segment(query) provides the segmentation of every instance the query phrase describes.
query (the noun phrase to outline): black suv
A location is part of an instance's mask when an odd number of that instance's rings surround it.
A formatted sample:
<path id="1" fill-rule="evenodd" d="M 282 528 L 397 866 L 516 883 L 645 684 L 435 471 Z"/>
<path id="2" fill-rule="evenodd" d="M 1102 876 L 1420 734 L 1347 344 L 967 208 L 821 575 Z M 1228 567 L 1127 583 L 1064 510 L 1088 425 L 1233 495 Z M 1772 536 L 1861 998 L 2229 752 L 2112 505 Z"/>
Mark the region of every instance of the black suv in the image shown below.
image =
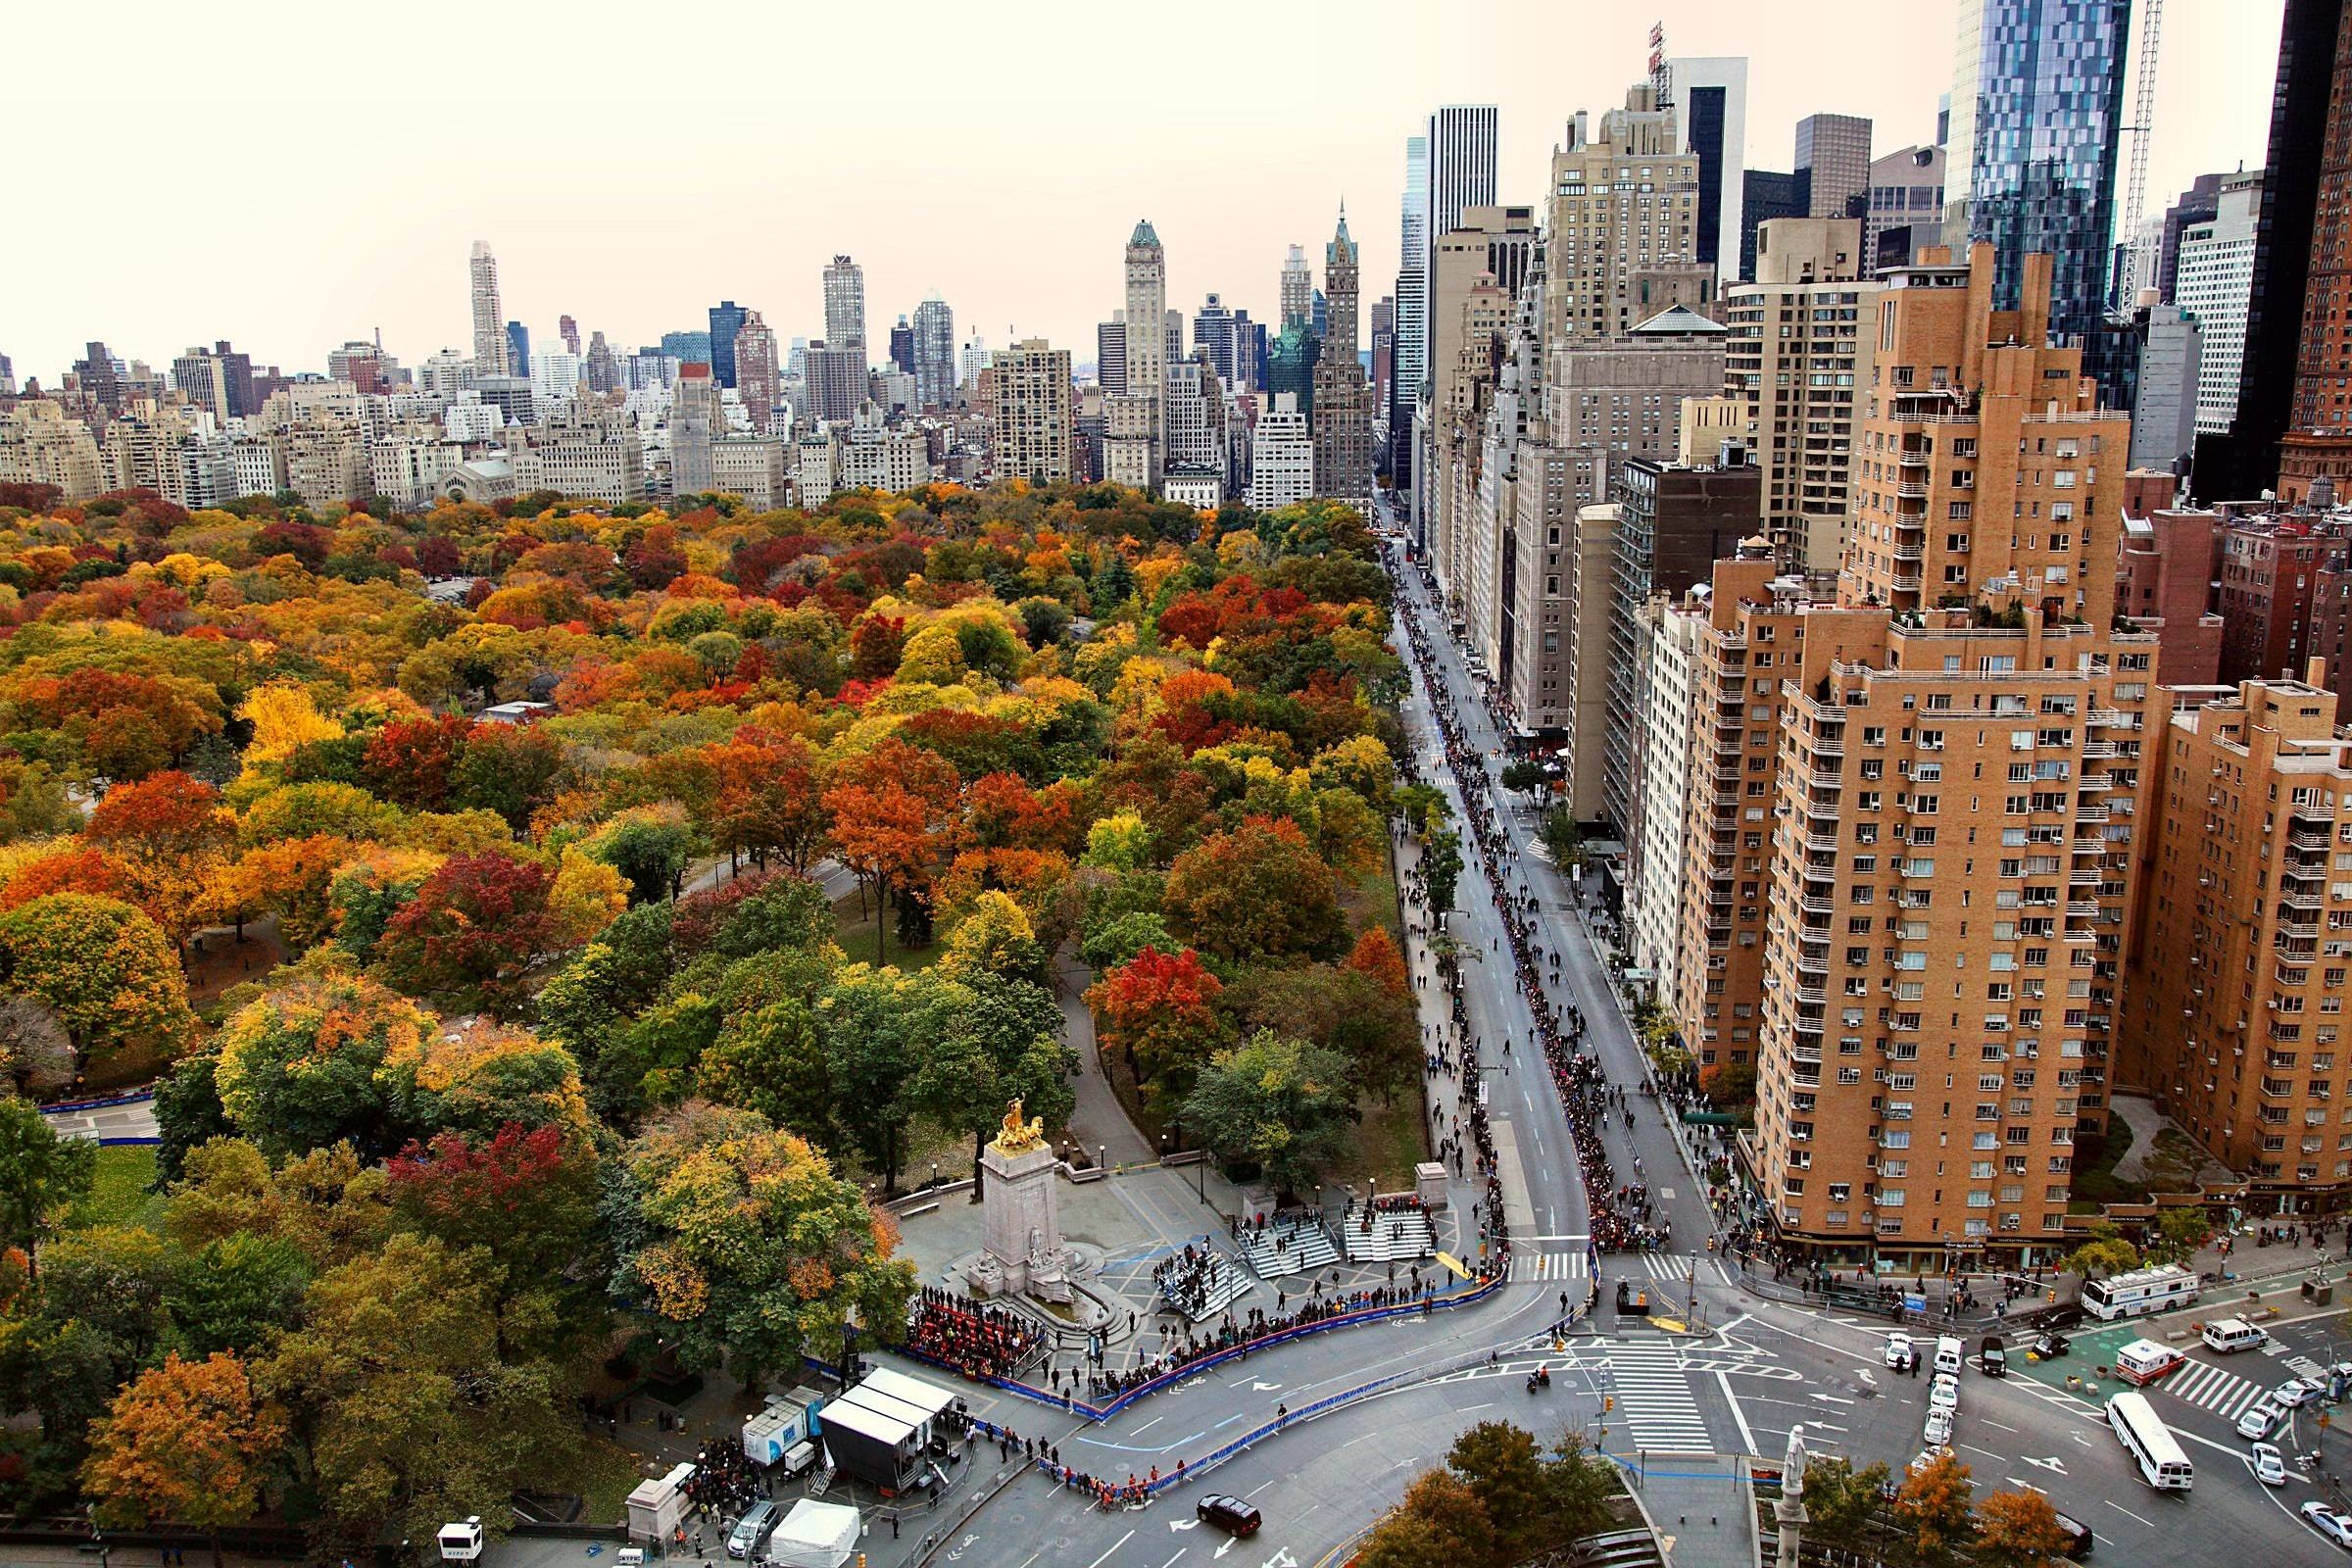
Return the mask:
<path id="1" fill-rule="evenodd" d="M 1255 1534 L 1261 1526 L 1262 1518 L 1258 1510 L 1241 1498 L 1224 1494 L 1211 1494 L 1200 1498 L 1196 1507 L 1197 1518 L 1221 1528 L 1237 1538 L 1245 1538 Z"/>

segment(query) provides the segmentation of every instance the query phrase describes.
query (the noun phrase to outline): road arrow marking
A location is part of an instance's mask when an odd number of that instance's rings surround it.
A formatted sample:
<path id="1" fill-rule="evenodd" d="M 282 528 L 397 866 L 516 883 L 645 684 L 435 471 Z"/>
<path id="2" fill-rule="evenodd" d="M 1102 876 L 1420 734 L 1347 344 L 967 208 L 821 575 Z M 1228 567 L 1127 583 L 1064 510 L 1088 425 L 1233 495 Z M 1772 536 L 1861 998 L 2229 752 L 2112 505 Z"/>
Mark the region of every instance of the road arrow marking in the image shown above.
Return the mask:
<path id="1" fill-rule="evenodd" d="M 2030 1456 L 2021 1456 L 2024 1463 L 2061 1475 L 2066 1473 L 2062 1463 L 2057 1457 L 2037 1458 Z"/>
<path id="2" fill-rule="evenodd" d="M 1200 1522 L 1197 1518 L 1189 1520 L 1169 1520 L 1169 1528 L 1174 1532 L 1190 1531 L 1199 1527 Z"/>
<path id="3" fill-rule="evenodd" d="M 1260 1381 L 1253 1381 L 1251 1385 L 1252 1392 L 1271 1392 L 1278 1391 L 1285 1386 L 1280 1383 L 1272 1383 Z"/>
<path id="4" fill-rule="evenodd" d="M 1217 1558 L 1222 1558 L 1233 1546 L 1235 1538 L 1228 1537 L 1212 1555 Z"/>

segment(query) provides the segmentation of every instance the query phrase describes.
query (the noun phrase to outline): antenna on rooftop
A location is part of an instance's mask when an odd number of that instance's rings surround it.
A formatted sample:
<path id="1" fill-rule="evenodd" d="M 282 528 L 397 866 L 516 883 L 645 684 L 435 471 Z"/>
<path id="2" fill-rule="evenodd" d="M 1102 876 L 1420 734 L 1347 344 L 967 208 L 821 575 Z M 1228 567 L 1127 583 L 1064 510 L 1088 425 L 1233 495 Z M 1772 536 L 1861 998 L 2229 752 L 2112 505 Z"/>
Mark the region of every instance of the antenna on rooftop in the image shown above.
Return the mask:
<path id="1" fill-rule="evenodd" d="M 1649 76 L 1657 107 L 1664 107 L 1671 102 L 1672 84 L 1672 73 L 1665 54 L 1665 32 L 1662 21 L 1653 24 L 1649 32 Z"/>

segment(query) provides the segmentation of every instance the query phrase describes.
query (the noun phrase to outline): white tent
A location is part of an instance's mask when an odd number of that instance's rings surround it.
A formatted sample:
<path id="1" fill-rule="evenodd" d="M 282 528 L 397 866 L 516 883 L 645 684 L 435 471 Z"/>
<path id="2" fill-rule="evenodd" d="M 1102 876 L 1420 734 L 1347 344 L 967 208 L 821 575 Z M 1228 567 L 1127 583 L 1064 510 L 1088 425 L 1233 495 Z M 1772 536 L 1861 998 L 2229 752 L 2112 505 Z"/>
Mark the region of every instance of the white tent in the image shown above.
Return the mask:
<path id="1" fill-rule="evenodd" d="M 857 1507 L 803 1499 L 798 1501 L 770 1538 L 766 1548 L 767 1560 L 781 1568 L 842 1568 L 856 1549 L 860 1531 L 860 1519 Z"/>

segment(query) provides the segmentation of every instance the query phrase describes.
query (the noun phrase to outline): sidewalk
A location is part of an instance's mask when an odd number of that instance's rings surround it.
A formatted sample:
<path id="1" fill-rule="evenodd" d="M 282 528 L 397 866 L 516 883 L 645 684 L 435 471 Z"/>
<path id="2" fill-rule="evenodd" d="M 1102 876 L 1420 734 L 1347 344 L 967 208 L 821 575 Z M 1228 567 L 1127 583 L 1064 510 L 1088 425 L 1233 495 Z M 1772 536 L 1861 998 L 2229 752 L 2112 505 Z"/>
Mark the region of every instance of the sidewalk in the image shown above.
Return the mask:
<path id="1" fill-rule="evenodd" d="M 1094 1156 L 1099 1155 L 1112 1166 L 1142 1163 L 1158 1157 L 1118 1101 L 1103 1070 L 1091 1010 L 1083 996 L 1093 976 L 1066 949 L 1055 955 L 1055 967 L 1067 1040 L 1080 1065 L 1073 1087 L 1075 1102 L 1069 1120 L 1070 1136 Z"/>

